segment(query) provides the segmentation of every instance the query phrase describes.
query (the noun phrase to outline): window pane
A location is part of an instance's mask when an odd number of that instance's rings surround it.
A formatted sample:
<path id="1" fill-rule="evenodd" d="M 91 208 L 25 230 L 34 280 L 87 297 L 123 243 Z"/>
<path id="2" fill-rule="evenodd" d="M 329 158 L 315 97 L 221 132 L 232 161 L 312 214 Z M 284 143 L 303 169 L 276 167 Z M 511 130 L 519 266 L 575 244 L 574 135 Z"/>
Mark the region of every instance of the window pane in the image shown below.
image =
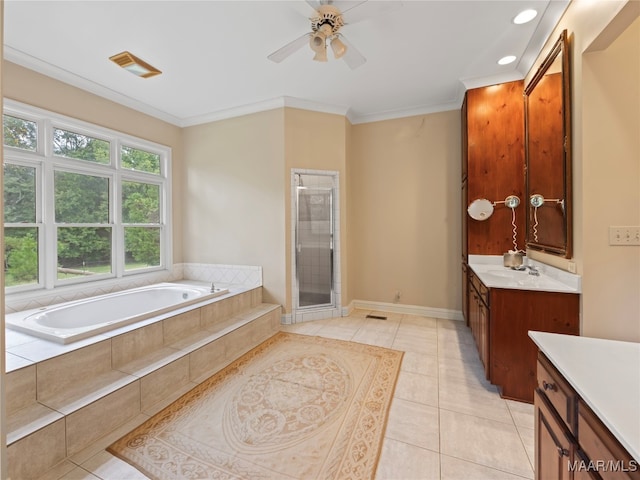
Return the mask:
<path id="1" fill-rule="evenodd" d="M 38 230 L 36 227 L 20 228 L 12 228 L 4 228 L 5 242 L 4 262 L 5 274 L 5 286 L 10 287 L 14 286 L 38 283 Z"/>
<path id="2" fill-rule="evenodd" d="M 122 146 L 121 153 L 121 159 L 122 167 L 128 169 L 147 172 L 156 174 L 160 174 L 160 155 L 136 149 L 130 147 Z"/>
<path id="3" fill-rule="evenodd" d="M 160 228 L 154 227 L 125 227 L 125 270 L 130 270 L 160 265 Z"/>
<path id="4" fill-rule="evenodd" d="M 105 227 L 94 228 L 90 227 L 59 227 L 58 232 L 58 243 L 57 247 L 58 259 L 57 279 L 63 279 L 107 273 L 111 273 L 111 228 Z"/>
<path id="5" fill-rule="evenodd" d="M 55 195 L 55 220 L 59 223 L 109 223 L 109 178 L 58 171 L 54 173 Z"/>
<path id="6" fill-rule="evenodd" d="M 33 167 L 29 167 L 12 164 L 4 164 L 4 223 L 36 223 L 36 169 Z"/>
<path id="7" fill-rule="evenodd" d="M 71 158 L 79 159 L 104 164 L 110 164 L 110 143 L 106 141 L 67 131 L 59 129 L 54 129 L 54 154 Z"/>
<path id="8" fill-rule="evenodd" d="M 37 126 L 36 122 L 31 121 L 7 115 L 3 115 L 3 125 L 4 145 L 28 150 L 32 151 L 36 151 L 37 147 Z"/>
<path id="9" fill-rule="evenodd" d="M 137 182 L 132 182 L 122 181 L 122 219 L 123 223 L 145 223 L 160 224 L 159 202 L 160 196 L 160 187 L 156 185 Z"/>

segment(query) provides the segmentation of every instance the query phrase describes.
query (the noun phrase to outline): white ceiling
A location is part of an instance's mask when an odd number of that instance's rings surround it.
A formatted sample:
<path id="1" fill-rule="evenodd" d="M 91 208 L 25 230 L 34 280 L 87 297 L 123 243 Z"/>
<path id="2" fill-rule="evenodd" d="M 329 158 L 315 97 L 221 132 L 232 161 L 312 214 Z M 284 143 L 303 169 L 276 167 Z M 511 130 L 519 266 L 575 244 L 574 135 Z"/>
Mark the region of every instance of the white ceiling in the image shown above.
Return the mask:
<path id="1" fill-rule="evenodd" d="M 308 31 L 313 10 L 304 0 L 276 1 L 173 1 L 161 0 L 125 1 L 45 1 L 5 0 L 4 5 L 4 55 L 6 59 L 182 127 L 285 105 L 343 114 L 356 123 L 460 108 L 465 89 L 524 78 L 570 0 L 444 0 L 368 1 L 345 13 L 344 35 L 368 60 L 355 71 L 329 53 L 328 63 L 313 62 L 313 54 L 307 45 L 279 64 L 267 60 L 269 54 Z M 162 75 L 144 80 L 119 68 L 107 58 L 126 49 L 162 71 Z M 516 26 L 511 20 L 525 8 L 536 8 L 539 13 L 534 22 Z M 516 55 L 519 59 L 509 66 L 499 66 L 496 60 L 508 54 Z M 367 18 L 348 24 L 351 18 Z M 336 5 L 355 4 L 337 0 Z"/>

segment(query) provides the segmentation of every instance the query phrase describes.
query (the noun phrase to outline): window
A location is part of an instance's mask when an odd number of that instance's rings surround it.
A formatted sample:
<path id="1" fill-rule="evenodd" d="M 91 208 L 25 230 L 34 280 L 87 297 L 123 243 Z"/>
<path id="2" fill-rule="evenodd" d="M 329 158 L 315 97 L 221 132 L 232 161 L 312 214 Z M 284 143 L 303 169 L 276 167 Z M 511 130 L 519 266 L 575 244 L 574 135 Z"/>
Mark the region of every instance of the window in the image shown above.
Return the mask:
<path id="1" fill-rule="evenodd" d="M 170 210 L 170 149 L 166 147 L 10 101 L 5 100 L 3 119 L 4 165 L 4 195 L 5 275 L 7 292 L 36 289 L 50 289 L 59 286 L 144 273 L 171 267 L 170 228 L 168 214 Z"/>

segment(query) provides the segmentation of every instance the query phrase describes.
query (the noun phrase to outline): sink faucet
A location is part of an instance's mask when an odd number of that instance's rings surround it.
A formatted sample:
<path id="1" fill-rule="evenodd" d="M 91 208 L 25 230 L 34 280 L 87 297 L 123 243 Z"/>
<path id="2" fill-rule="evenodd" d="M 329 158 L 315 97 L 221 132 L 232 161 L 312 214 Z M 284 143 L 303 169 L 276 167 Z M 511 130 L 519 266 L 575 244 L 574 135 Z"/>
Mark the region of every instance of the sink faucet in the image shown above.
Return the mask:
<path id="1" fill-rule="evenodd" d="M 215 285 L 213 281 L 211 284 L 211 287 L 210 292 L 213 293 L 215 292 Z"/>
<path id="2" fill-rule="evenodd" d="M 529 269 L 529 275 L 538 276 L 540 275 L 540 271 L 539 271 L 538 267 L 537 267 L 533 265 L 527 265 L 524 267 Z"/>

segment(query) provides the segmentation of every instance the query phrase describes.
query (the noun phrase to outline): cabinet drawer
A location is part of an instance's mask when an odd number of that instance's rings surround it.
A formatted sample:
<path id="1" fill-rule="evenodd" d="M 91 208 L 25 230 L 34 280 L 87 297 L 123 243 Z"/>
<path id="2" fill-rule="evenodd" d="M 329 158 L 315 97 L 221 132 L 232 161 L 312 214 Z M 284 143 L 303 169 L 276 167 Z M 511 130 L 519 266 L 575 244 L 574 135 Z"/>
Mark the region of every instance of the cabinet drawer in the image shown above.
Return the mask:
<path id="1" fill-rule="evenodd" d="M 537 366 L 537 386 L 545 395 L 549 400 L 572 434 L 576 435 L 577 431 L 576 424 L 576 414 L 577 394 L 573 389 L 543 354 L 539 352 Z"/>
<path id="2" fill-rule="evenodd" d="M 619 480 L 640 479 L 640 464 L 632 459 L 630 455 L 584 402 L 581 399 L 578 403 L 578 441 L 581 449 L 586 455 L 590 461 L 589 465 L 593 466 L 603 480 Z"/>

